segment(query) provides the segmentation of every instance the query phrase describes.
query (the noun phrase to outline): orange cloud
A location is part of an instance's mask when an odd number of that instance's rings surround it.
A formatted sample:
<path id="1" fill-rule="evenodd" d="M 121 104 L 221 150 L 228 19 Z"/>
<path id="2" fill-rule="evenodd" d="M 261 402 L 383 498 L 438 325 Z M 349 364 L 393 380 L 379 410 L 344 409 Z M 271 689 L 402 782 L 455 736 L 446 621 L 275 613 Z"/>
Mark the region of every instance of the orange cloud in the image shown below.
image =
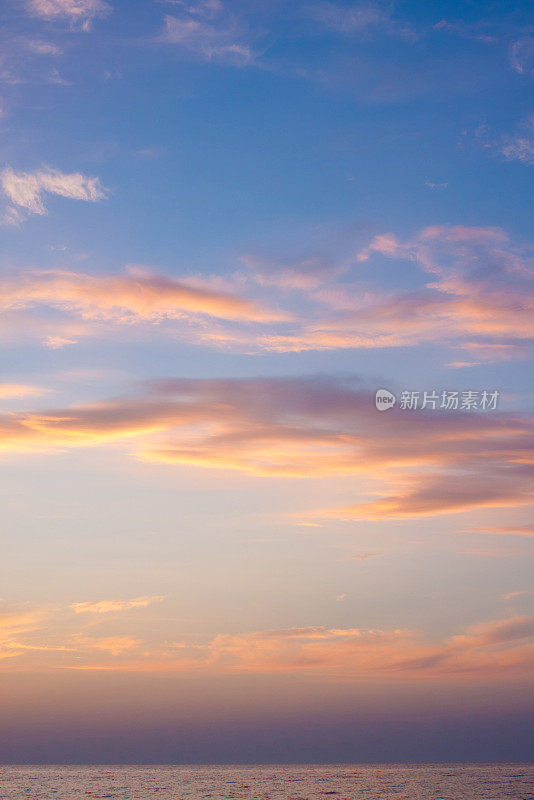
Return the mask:
<path id="1" fill-rule="evenodd" d="M 125 636 L 111 636 L 98 639 L 96 639 L 89 643 L 98 650 L 102 650 L 110 653 L 115 656 L 119 655 L 138 646 L 141 641 Z"/>
<path id="2" fill-rule="evenodd" d="M 499 360 L 526 354 L 534 337 L 534 276 L 529 249 L 514 246 L 505 232 L 497 228 L 474 228 L 462 226 L 431 226 L 405 242 L 390 234 L 378 235 L 356 257 L 341 265 L 312 257 L 297 264 L 275 263 L 246 255 L 243 259 L 247 269 L 224 280 L 216 276 L 169 278 L 134 267 L 124 274 L 91 274 L 63 270 L 37 271 L 5 278 L 0 286 L 0 308 L 4 308 L 4 327 L 11 327 L 34 330 L 48 346 L 57 347 L 105 331 L 106 336 L 147 335 L 149 330 L 209 346 L 249 352 L 413 347 L 428 343 L 466 351 L 477 360 Z M 377 257 L 392 259 L 419 270 L 419 285 L 411 291 L 395 291 L 364 280 L 366 262 Z M 50 307 L 63 313 L 52 321 L 41 313 Z M 283 305 L 288 311 L 275 310 Z"/>
<path id="3" fill-rule="evenodd" d="M 4 383 L 0 383 L 0 399 L 9 398 L 18 398 L 38 396 L 50 391 L 41 387 L 23 384 Z"/>
<path id="4" fill-rule="evenodd" d="M 505 535 L 530 537 L 534 536 L 534 525 L 498 525 L 496 526 L 482 527 L 469 529 L 469 532 L 494 535 Z"/>
<path id="5" fill-rule="evenodd" d="M 81 602 L 71 604 L 71 609 L 77 614 L 87 613 L 94 614 L 104 614 L 116 612 L 120 612 L 136 608 L 143 608 L 153 603 L 161 602 L 164 598 L 163 596 L 144 596 L 126 600 L 108 600 Z"/>
<path id="6" fill-rule="evenodd" d="M 346 282 L 337 286 L 331 283 L 318 287 L 312 294 L 316 300 L 334 308 L 337 313 L 330 318 L 316 319 L 289 333 L 268 333 L 261 342 L 266 348 L 280 351 L 346 348 L 405 347 L 433 341 L 448 346 L 460 346 L 482 358 L 492 360 L 522 354 L 534 335 L 534 273 L 531 268 L 529 252 L 512 247 L 506 233 L 500 229 L 457 226 L 434 226 L 422 230 L 414 240 L 401 242 L 392 234 L 378 235 L 356 257 L 360 265 L 377 255 L 415 263 L 427 277 L 423 286 L 411 292 L 395 293 Z"/>
<path id="7" fill-rule="evenodd" d="M 260 673 L 300 673 L 341 679 L 391 681 L 447 679 L 487 679 L 512 680 L 532 673 L 534 662 L 534 616 L 517 616 L 481 623 L 455 635 L 441 640 L 426 638 L 419 632 L 402 628 L 388 629 L 345 628 L 313 626 L 232 634 L 221 633 L 208 640 L 172 641 L 173 631 L 167 630 L 159 637 L 149 630 L 150 646 L 145 640 L 141 619 L 134 634 L 122 632 L 116 629 L 117 621 L 107 617 L 99 621 L 100 635 L 92 637 L 85 636 L 86 624 L 80 626 L 79 614 L 57 608 L 48 610 L 32 608 L 13 609 L 0 607 L 0 657 L 10 660 L 5 668 L 34 671 L 65 669 L 171 672 L 198 674 L 199 670 L 215 673 L 242 671 Z"/>
<path id="8" fill-rule="evenodd" d="M 41 609 L 14 609 L 4 606 L 0 611 L 0 659 L 9 659 L 14 658 L 22 654 L 24 649 L 19 643 L 18 639 L 23 636 L 33 632 L 39 629 L 43 622 L 44 614 Z"/>
<path id="9" fill-rule="evenodd" d="M 512 680 L 532 674 L 534 663 L 534 617 L 521 616 L 502 619 L 473 626 L 464 632 L 442 640 L 427 640 L 419 632 L 403 629 L 332 628 L 321 626 L 218 635 L 206 642 L 155 642 L 147 649 L 142 639 L 118 634 L 91 638 L 76 634 L 71 639 L 73 645 L 47 645 L 46 636 L 55 636 L 53 629 L 40 632 L 44 641 L 29 645 L 22 640 L 11 653 L 21 668 L 41 671 L 59 669 L 186 673 L 198 675 L 200 671 L 218 674 L 231 672 L 303 674 L 341 680 L 391 682 L 434 680 Z"/>
<path id="10" fill-rule="evenodd" d="M 121 275 L 95 275 L 65 271 L 37 271 L 5 279 L 0 286 L 0 306 L 5 310 L 20 310 L 39 306 L 59 309 L 70 314 L 78 314 L 85 320 L 109 320 L 126 324 L 166 320 L 183 320 L 192 315 L 203 315 L 222 319 L 253 322 L 272 322 L 287 319 L 285 315 L 268 310 L 255 302 L 227 292 L 215 290 L 172 278 L 154 274 L 138 269 L 130 269 L 128 273 Z"/>
<path id="11" fill-rule="evenodd" d="M 426 643 L 414 632 L 403 630 L 384 631 L 380 630 L 310 628 L 215 637 L 210 646 L 210 660 L 237 669 L 251 671 L 302 671 L 355 679 L 420 679 L 446 676 L 453 678 L 475 677 L 486 678 L 497 675 L 531 674 L 534 666 L 534 617 L 518 617 L 476 626 L 467 632 L 435 644 Z"/>
<path id="12" fill-rule="evenodd" d="M 534 595 L 534 590 L 520 590 L 505 594 L 502 598 L 505 601 L 509 601 L 515 599 L 519 597 L 523 597 L 527 596 Z"/>
<path id="13" fill-rule="evenodd" d="M 351 384 L 313 379 L 269 379 L 261 380 L 172 380 L 151 382 L 140 395 L 69 408 L 0 415 L 0 449 L 6 452 L 29 452 L 89 446 L 112 446 L 127 438 L 134 441 L 133 453 L 140 459 L 162 463 L 235 470 L 255 476 L 300 477 L 327 475 L 359 475 L 374 485 L 374 499 L 335 509 L 319 510 L 300 516 L 300 522 L 324 517 L 347 519 L 399 518 L 461 512 L 484 507 L 508 508 L 534 502 L 530 453 L 534 442 L 533 422 L 525 416 L 492 412 L 404 412 L 397 407 L 382 415 L 375 410 L 373 394 L 356 390 Z"/>

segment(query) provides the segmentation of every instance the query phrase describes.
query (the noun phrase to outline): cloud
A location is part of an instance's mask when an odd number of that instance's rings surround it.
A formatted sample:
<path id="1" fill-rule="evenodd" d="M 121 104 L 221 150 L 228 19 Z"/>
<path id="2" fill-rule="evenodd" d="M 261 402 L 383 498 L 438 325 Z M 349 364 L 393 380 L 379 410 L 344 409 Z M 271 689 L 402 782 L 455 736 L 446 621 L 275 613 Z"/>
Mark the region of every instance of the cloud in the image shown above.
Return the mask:
<path id="1" fill-rule="evenodd" d="M 519 38 L 512 43 L 510 50 L 510 62 L 513 69 L 520 74 L 534 76 L 534 36 L 527 35 Z"/>
<path id="2" fill-rule="evenodd" d="M 249 278 L 260 286 L 272 286 L 282 290 L 310 291 L 318 289 L 322 285 L 346 271 L 344 267 L 323 258 L 311 257 L 296 263 L 285 261 L 280 262 L 251 254 L 246 254 L 240 258 L 248 271 L 245 277 Z"/>
<path id="3" fill-rule="evenodd" d="M 464 512 L 479 508 L 512 508 L 534 502 L 531 449 L 534 441 L 533 421 L 526 416 L 495 412 L 407 412 L 395 407 L 383 415 L 375 411 L 374 393 L 356 389 L 353 382 L 312 378 L 216 380 L 173 379 L 149 382 L 135 395 L 80 406 L 0 415 L 0 449 L 6 453 L 57 450 L 89 446 L 106 446 L 132 439 L 129 449 L 141 460 L 163 464 L 230 470 L 258 477 L 308 477 L 358 474 L 373 497 L 340 508 L 318 509 L 297 515 L 299 520 L 339 519 L 343 520 L 405 518 Z"/>
<path id="4" fill-rule="evenodd" d="M 531 467 L 516 467 L 512 469 L 508 478 L 505 471 L 497 469 L 494 476 L 478 478 L 473 464 L 469 475 L 463 474 L 460 469 L 456 475 L 439 475 L 429 478 L 418 476 L 412 478 L 412 486 L 395 495 L 387 496 L 373 501 L 317 512 L 317 517 L 338 519 L 346 521 L 413 518 L 463 512 L 479 508 L 514 508 L 520 506 L 534 504 L 534 493 L 529 487 L 532 471 Z"/>
<path id="5" fill-rule="evenodd" d="M 534 333 L 532 248 L 514 245 L 503 229 L 459 226 L 432 226 L 403 241 L 391 233 L 379 234 L 344 263 L 313 256 L 295 263 L 246 256 L 242 259 L 247 269 L 222 278 L 216 275 L 165 277 L 138 267 L 130 267 L 125 274 L 94 274 L 61 270 L 36 270 L 5 277 L 0 284 L 0 302 L 9 313 L 3 317 L 3 328 L 20 326 L 16 339 L 37 329 L 40 340 L 53 347 L 76 341 L 79 337 L 102 333 L 105 320 L 130 324 L 130 335 L 147 336 L 150 322 L 150 335 L 165 335 L 213 348 L 247 352 L 291 352 L 345 349 L 410 348 L 431 344 L 447 351 L 462 349 L 470 358 L 452 359 L 449 351 L 446 362 L 459 365 L 527 356 L 531 349 Z M 399 272 L 408 268 L 418 282 L 409 291 L 391 290 L 372 277 L 370 265 L 376 259 L 395 260 Z M 46 307 L 60 310 L 66 318 L 39 316 Z M 124 336 L 117 325 L 104 329 L 107 337 Z M 41 201 L 24 195 L 19 200 L 30 205 Z M 64 327 L 65 319 L 72 320 L 70 329 Z M 73 316 L 79 320 L 75 330 Z"/>
<path id="6" fill-rule="evenodd" d="M 494 156 L 503 156 L 507 162 L 517 161 L 530 166 L 534 163 L 534 115 L 531 114 L 521 121 L 513 133 L 498 133 L 485 125 L 479 125 L 474 134 L 476 144 L 488 153 Z"/>
<path id="7" fill-rule="evenodd" d="M 19 646 L 18 639 L 32 633 L 40 628 L 44 619 L 44 615 L 42 609 L 28 608 L 13 608 L 4 603 L 0 605 L 0 660 L 15 658 L 22 654 L 24 648 Z"/>
<path id="8" fill-rule="evenodd" d="M 474 528 L 469 529 L 469 532 L 482 534 L 514 536 L 521 536 L 530 537 L 534 536 L 534 525 L 498 525 L 494 526 Z"/>
<path id="9" fill-rule="evenodd" d="M 458 346 L 476 354 L 479 359 L 495 360 L 523 354 L 534 337 L 533 306 L 534 272 L 531 265 L 532 257 L 529 249 L 512 247 L 508 235 L 500 229 L 457 226 L 435 226 L 423 229 L 413 240 L 401 241 L 391 233 L 378 235 L 356 257 L 361 265 L 376 257 L 413 262 L 427 278 L 423 285 L 409 292 L 392 292 L 350 283 L 320 288 L 312 294 L 316 300 L 335 309 L 336 315 L 309 323 L 294 333 L 265 336 L 264 346 L 279 351 L 349 348 L 404 347 L 433 342 L 446 347 Z"/>
<path id="10" fill-rule="evenodd" d="M 513 135 L 503 135 L 500 151 L 508 161 L 519 161 L 529 165 L 534 165 L 534 115 L 531 115 L 521 124 L 517 132 Z"/>
<path id="11" fill-rule="evenodd" d="M 26 0 L 26 4 L 30 13 L 34 16 L 47 20 L 66 19 L 74 29 L 78 29 L 89 32 L 95 19 L 105 17 L 111 13 L 111 6 L 103 0 Z"/>
<path id="12" fill-rule="evenodd" d="M 88 644 L 98 650 L 102 650 L 110 653 L 114 656 L 122 655 L 125 652 L 137 647 L 140 643 L 140 640 L 125 636 L 110 636 L 92 640 L 88 640 L 84 643 Z"/>
<path id="13" fill-rule="evenodd" d="M 76 344 L 78 340 L 58 335 L 50 335 L 43 340 L 43 344 L 47 347 L 53 350 L 60 349 L 70 344 Z"/>
<path id="14" fill-rule="evenodd" d="M 4 214 L 5 222 L 18 223 L 24 219 L 25 214 L 45 215 L 47 212 L 42 195 L 49 194 L 57 195 L 65 198 L 93 202 L 106 198 L 108 190 L 103 187 L 98 178 L 85 176 L 80 173 L 65 174 L 59 171 L 47 168 L 30 172 L 17 173 L 8 167 L 0 173 L 0 188 L 10 204 Z"/>
<path id="15" fill-rule="evenodd" d="M 158 39 L 161 42 L 178 46 L 202 60 L 227 63 L 237 66 L 245 66 L 250 64 L 256 59 L 250 43 L 250 33 L 243 29 L 243 22 L 227 12 L 222 3 L 212 1 L 189 5 L 181 4 L 181 16 L 166 15 L 164 21 L 164 30 Z"/>
<path id="16" fill-rule="evenodd" d="M 270 631 L 241 635 L 217 636 L 210 645 L 210 659 L 218 664 L 226 664 L 235 669 L 250 671 L 270 671 L 310 672 L 341 677 L 415 679 L 442 677 L 456 678 L 500 676 L 530 673 L 532 669 L 534 617 L 518 617 L 483 624 L 435 645 L 426 643 L 414 632 L 400 629 L 396 630 L 334 629 L 321 627 Z"/>
<path id="17" fill-rule="evenodd" d="M 475 40 L 489 44 L 493 44 L 499 40 L 490 22 L 486 20 L 478 20 L 473 23 L 467 23 L 463 21 L 453 21 L 442 19 L 433 26 L 433 30 L 448 33 L 462 38 Z"/>
<path id="18" fill-rule="evenodd" d="M 393 2 L 353 2 L 349 3 L 333 2 L 326 0 L 320 0 L 305 6 L 304 11 L 307 16 L 329 30 L 347 37 L 369 38 L 376 34 L 400 36 L 411 39 L 416 38 L 416 34 L 412 27 L 407 23 L 393 18 Z"/>
<path id="19" fill-rule="evenodd" d="M 382 554 L 376 553 L 363 553 L 359 554 L 350 555 L 346 556 L 346 559 L 349 560 L 363 561 L 380 555 Z"/>
<path id="20" fill-rule="evenodd" d="M 50 391 L 41 387 L 24 384 L 18 384 L 0 383 L 0 399 L 22 398 L 27 397 L 38 396 Z"/>
<path id="21" fill-rule="evenodd" d="M 371 2 L 365 3 L 354 3 L 349 5 L 326 1 L 318 2 L 309 5 L 306 9 L 311 18 L 340 33 L 349 34 L 366 32 L 375 27 L 382 27 L 391 21 L 391 6 Z"/>
<path id="22" fill-rule="evenodd" d="M 77 614 L 89 613 L 92 614 L 102 614 L 115 613 L 137 608 L 143 608 L 153 603 L 161 602 L 164 598 L 163 596 L 144 596 L 126 600 L 108 600 L 94 601 L 78 602 L 71 604 L 70 608 Z"/>
<path id="23" fill-rule="evenodd" d="M 38 55 L 58 55 L 62 53 L 61 47 L 53 43 L 41 40 L 26 40 L 25 45 L 29 51 Z"/>
<path id="24" fill-rule="evenodd" d="M 378 628 L 311 626 L 237 633 L 220 633 L 209 639 L 171 640 L 168 629 L 159 637 L 151 633 L 149 646 L 143 637 L 141 627 L 134 634 L 102 630 L 101 636 L 89 637 L 84 634 L 88 626 L 76 627 L 79 617 L 75 614 L 68 618 L 58 609 L 46 614 L 40 609 L 21 609 L 0 608 L 0 658 L 16 659 L 18 669 L 41 672 L 59 669 L 189 673 L 198 676 L 200 672 L 215 674 L 238 672 L 306 675 L 328 677 L 341 680 L 387 682 L 482 680 L 512 681 L 532 673 L 534 641 L 534 616 L 514 616 L 480 623 L 445 639 L 404 628 L 382 629 Z M 101 628 L 110 623 L 104 619 L 98 622 Z"/>
<path id="25" fill-rule="evenodd" d="M 268 309 L 253 301 L 232 293 L 214 289 L 205 284 L 153 274 L 145 270 L 130 268 L 126 274 L 97 275 L 62 270 L 36 271 L 6 277 L 0 284 L 0 309 L 16 311 L 38 307 L 58 309 L 69 315 L 79 315 L 86 321 L 112 321 L 131 325 L 135 323 L 158 323 L 165 320 L 187 320 L 199 315 L 240 322 L 275 322 L 288 316 Z M 76 340 L 61 333 L 47 336 L 47 346 L 56 347 Z"/>
<path id="26" fill-rule="evenodd" d="M 521 591 L 516 591 L 508 593 L 503 595 L 502 598 L 505 602 L 521 597 L 529 596 L 534 594 L 534 590 L 519 590 Z"/>

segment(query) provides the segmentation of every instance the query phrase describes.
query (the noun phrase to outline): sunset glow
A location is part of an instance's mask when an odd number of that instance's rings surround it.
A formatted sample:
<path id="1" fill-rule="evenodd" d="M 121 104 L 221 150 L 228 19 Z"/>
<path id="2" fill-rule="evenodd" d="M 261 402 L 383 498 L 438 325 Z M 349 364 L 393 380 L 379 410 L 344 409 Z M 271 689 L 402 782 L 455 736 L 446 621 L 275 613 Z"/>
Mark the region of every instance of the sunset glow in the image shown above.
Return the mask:
<path id="1" fill-rule="evenodd" d="M 518 761 L 530 758 L 527 732 L 534 675 L 534 588 L 532 584 L 534 275 L 532 215 L 534 27 L 528 3 L 392 2 L 233 0 L 5 0 L 0 87 L 0 339 L 0 453 L 3 547 L 0 595 L 0 763 L 140 763 L 263 761 L 310 761 Z"/>

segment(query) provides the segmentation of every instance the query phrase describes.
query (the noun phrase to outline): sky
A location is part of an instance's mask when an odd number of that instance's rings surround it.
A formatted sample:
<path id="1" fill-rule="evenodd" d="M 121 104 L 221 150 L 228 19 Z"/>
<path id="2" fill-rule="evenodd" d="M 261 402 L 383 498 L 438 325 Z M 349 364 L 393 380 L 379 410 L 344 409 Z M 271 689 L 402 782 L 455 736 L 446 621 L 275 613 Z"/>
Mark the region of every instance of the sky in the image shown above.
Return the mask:
<path id="1" fill-rule="evenodd" d="M 343 2 L 336 0 L 4 0 L 0 27 L 0 488 L 3 543 L 0 570 L 0 763 L 124 763 L 517 760 L 531 759 L 534 597 L 532 578 L 533 305 L 532 169 L 534 165 L 534 19 L 530 2 Z"/>

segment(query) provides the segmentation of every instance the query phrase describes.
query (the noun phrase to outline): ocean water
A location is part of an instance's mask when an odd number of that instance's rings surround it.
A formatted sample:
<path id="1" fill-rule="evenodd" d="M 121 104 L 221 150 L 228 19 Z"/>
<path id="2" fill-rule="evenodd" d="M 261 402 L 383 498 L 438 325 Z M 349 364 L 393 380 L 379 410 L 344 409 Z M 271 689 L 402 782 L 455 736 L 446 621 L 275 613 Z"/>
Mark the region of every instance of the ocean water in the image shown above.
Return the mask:
<path id="1" fill-rule="evenodd" d="M 95 800 L 103 798 L 121 800 L 296 800 L 468 800 L 534 800 L 534 764 L 392 765 L 353 765 L 154 766 L 0 766 L 0 797 L 13 800 Z"/>

